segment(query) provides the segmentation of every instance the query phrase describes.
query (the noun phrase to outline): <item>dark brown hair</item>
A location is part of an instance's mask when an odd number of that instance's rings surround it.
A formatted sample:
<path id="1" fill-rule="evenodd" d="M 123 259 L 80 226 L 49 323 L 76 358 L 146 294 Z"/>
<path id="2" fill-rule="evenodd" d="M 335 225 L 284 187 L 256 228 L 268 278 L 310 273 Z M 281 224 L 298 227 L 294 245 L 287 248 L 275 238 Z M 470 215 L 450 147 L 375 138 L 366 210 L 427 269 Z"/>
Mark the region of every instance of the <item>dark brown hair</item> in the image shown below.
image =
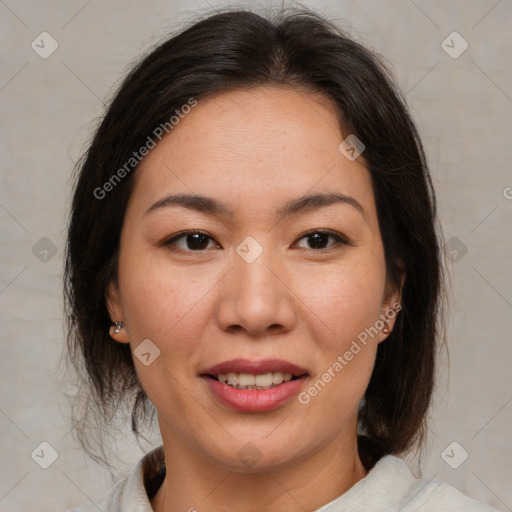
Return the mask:
<path id="1" fill-rule="evenodd" d="M 434 381 L 437 346 L 444 338 L 442 307 L 443 274 L 434 193 L 421 141 L 402 96 L 382 58 L 360 44 L 319 15 L 304 9 L 283 10 L 266 17 L 247 11 L 221 11 L 201 19 L 159 45 L 133 67 L 119 87 L 77 168 L 77 181 L 73 197 L 66 252 L 65 286 L 68 327 L 68 353 L 74 369 L 83 377 L 85 402 L 79 402 L 81 415 L 75 414 L 80 443 L 94 457 L 92 446 L 101 446 L 101 434 L 90 436 L 87 429 L 95 421 L 98 429 L 109 423 L 122 404 L 130 403 L 133 432 L 139 437 L 140 429 L 155 412 L 137 378 L 129 345 L 115 342 L 109 336 L 110 319 L 105 300 L 106 284 L 116 276 L 120 233 L 137 166 L 110 189 L 107 198 L 98 198 L 94 191 L 104 186 L 161 125 L 192 98 L 200 102 L 205 96 L 240 88 L 280 85 L 321 93 L 337 105 L 340 124 L 346 134 L 354 134 L 365 144 L 364 161 L 371 176 L 389 279 L 398 285 L 403 268 L 406 276 L 402 294 L 402 307 L 391 335 L 379 345 L 375 366 L 359 415 L 361 459 L 368 469 L 384 454 L 400 454 L 423 444 Z"/>

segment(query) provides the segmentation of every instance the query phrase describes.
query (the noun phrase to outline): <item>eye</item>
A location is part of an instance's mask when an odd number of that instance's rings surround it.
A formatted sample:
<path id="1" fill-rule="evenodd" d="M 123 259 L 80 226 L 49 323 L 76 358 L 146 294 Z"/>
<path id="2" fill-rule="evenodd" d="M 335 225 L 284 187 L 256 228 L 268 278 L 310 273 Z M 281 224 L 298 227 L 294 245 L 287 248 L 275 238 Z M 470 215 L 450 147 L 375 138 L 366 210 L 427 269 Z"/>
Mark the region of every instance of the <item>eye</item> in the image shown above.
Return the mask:
<path id="1" fill-rule="evenodd" d="M 222 248 L 210 235 L 201 231 L 196 230 L 192 231 L 186 231 L 174 236 L 170 239 L 165 241 L 163 245 L 171 247 L 172 250 L 187 252 L 202 252 L 209 248 Z M 302 247 L 317 252 L 327 250 L 331 247 L 338 245 L 349 245 L 349 241 L 337 233 L 323 230 L 314 230 L 303 235 L 299 240 L 307 239 L 313 247 Z M 335 243 L 325 247 L 330 237 Z M 209 242 L 215 242 L 213 246 L 208 247 Z"/>
<path id="2" fill-rule="evenodd" d="M 302 236 L 299 240 L 308 239 L 312 247 L 304 247 L 307 249 L 319 251 L 325 250 L 337 245 L 348 245 L 349 243 L 347 239 L 338 234 L 334 232 L 322 230 L 315 230 L 309 232 Z M 328 243 L 329 238 L 334 239 L 335 243 L 327 247 L 324 246 Z"/>
<path id="3" fill-rule="evenodd" d="M 172 246 L 177 246 L 179 250 L 186 252 L 202 252 L 208 248 L 208 242 L 215 240 L 210 236 L 203 232 L 195 230 L 196 231 L 186 231 L 179 234 L 164 242 L 164 246 L 171 246 L 172 249 L 175 250 Z M 176 242 L 181 241 L 185 242 L 181 246 Z M 221 246 L 215 243 L 215 247 L 219 248 Z"/>

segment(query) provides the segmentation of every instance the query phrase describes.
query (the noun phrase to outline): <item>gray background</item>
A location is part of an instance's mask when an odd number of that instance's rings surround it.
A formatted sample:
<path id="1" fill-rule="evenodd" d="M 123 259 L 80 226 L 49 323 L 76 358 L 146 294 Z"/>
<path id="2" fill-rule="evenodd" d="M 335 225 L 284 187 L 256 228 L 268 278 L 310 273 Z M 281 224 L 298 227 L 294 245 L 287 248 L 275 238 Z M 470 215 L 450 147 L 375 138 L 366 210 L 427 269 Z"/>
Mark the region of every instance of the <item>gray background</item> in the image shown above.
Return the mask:
<path id="1" fill-rule="evenodd" d="M 72 166 L 86 145 L 106 102 L 131 61 L 196 12 L 228 3 L 150 0 L 139 2 L 70 0 L 38 2 L 0 0 L 1 38 L 0 98 L 2 147 L 0 205 L 1 252 L 0 285 L 1 326 L 0 457 L 0 511 L 59 511 L 92 499 L 113 486 L 107 473 L 85 457 L 70 434 L 69 408 L 62 393 L 73 386 L 65 380 L 59 360 L 63 347 L 63 325 L 61 280 L 66 221 L 69 209 Z M 342 24 L 353 36 L 388 58 L 406 96 L 425 142 L 438 196 L 452 282 L 452 305 L 448 323 L 450 362 L 444 361 L 434 408 L 428 449 L 421 463 L 422 477 L 443 480 L 502 511 L 512 510 L 512 393 L 510 332 L 512 311 L 511 233 L 512 201 L 511 145 L 512 109 L 512 0 L 420 1 L 337 0 L 303 2 Z M 139 459 L 143 452 L 126 436 L 117 441 L 119 478 Z M 30 45 L 45 30 L 59 43 L 56 51 L 44 60 Z M 470 44 L 465 52 L 453 59 L 441 44 L 455 30 Z M 57 459 L 45 470 L 39 464 L 51 462 L 51 449 L 38 446 L 45 440 L 56 451 Z M 462 40 L 447 39 L 453 53 L 460 51 Z M 419 475 L 418 459 L 408 459 L 412 470 Z M 470 456 L 455 470 L 465 452 Z"/>

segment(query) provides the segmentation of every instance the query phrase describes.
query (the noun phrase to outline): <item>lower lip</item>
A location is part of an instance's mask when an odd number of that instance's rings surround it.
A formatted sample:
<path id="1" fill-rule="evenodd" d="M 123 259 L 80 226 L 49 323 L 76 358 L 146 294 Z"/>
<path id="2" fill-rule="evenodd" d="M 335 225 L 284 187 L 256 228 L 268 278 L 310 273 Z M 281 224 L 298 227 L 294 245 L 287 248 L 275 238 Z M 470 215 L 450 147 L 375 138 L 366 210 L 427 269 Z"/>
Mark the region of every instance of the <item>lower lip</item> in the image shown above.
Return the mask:
<path id="1" fill-rule="evenodd" d="M 219 402 L 229 408 L 243 412 L 264 412 L 274 410 L 287 402 L 297 395 L 307 377 L 305 375 L 296 379 L 285 382 L 273 388 L 265 390 L 249 389 L 251 390 L 237 389 L 210 377 L 203 376 L 212 392 Z"/>

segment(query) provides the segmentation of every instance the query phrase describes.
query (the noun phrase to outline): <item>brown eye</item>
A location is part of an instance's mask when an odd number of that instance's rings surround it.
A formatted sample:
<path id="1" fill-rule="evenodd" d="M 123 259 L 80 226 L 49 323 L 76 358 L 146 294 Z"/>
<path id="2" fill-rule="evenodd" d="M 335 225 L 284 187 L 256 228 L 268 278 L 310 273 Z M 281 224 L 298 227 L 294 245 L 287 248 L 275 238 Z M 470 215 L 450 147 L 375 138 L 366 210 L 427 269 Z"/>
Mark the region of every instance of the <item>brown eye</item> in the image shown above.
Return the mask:
<path id="1" fill-rule="evenodd" d="M 164 243 L 165 246 L 176 246 L 180 250 L 187 252 L 201 252 L 208 248 L 208 243 L 215 240 L 205 233 L 198 231 L 187 231 L 175 236 Z M 220 247 L 217 243 L 214 247 Z M 183 243 L 179 244 L 178 245 L 178 241 Z"/>
<path id="2" fill-rule="evenodd" d="M 347 245 L 348 241 L 336 233 L 328 231 L 316 230 L 305 234 L 298 240 L 307 239 L 310 246 L 304 248 L 309 249 L 321 251 L 340 244 Z M 333 239 L 335 242 L 329 246 L 328 245 L 329 238 Z"/>

